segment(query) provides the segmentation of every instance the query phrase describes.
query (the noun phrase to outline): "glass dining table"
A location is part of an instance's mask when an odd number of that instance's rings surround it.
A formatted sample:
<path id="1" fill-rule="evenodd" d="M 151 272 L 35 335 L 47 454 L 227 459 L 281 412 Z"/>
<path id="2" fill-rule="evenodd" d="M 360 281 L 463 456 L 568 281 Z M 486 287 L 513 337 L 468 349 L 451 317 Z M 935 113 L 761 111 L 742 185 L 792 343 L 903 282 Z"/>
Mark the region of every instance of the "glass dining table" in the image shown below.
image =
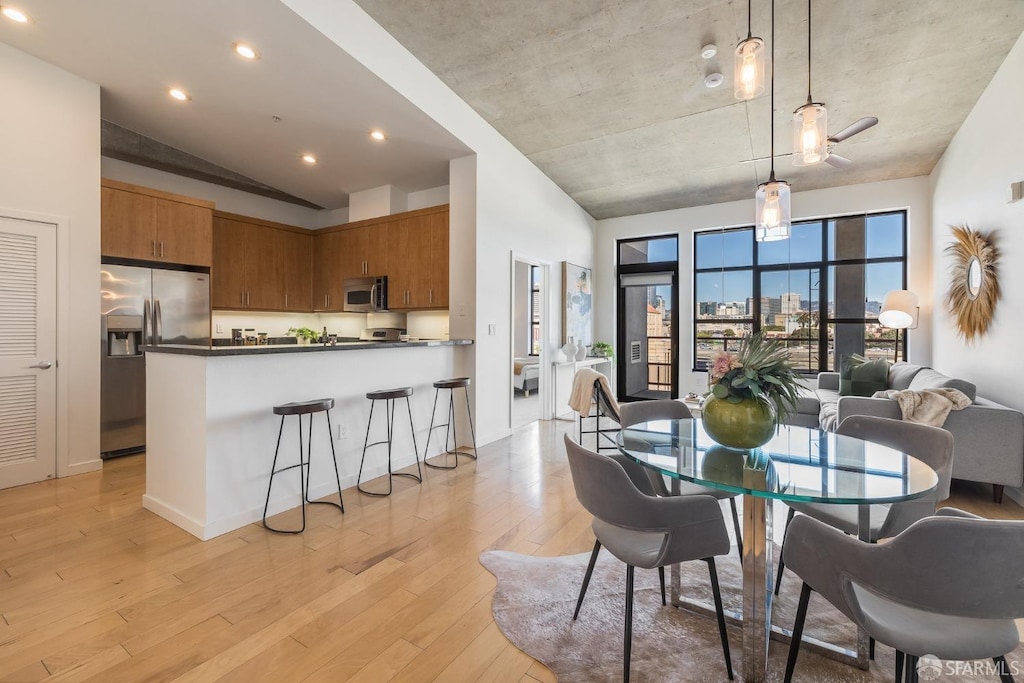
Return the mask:
<path id="1" fill-rule="evenodd" d="M 771 626 L 773 576 L 772 507 L 773 500 L 858 506 L 859 536 L 866 541 L 870 522 L 870 506 L 910 500 L 927 494 L 937 486 L 937 475 L 928 465 L 899 451 L 872 442 L 811 428 L 781 425 L 772 440 L 757 450 L 736 450 L 717 444 L 703 429 L 700 419 L 680 419 L 640 423 L 620 431 L 616 442 L 623 455 L 670 478 L 672 482 L 686 481 L 743 495 L 742 618 L 744 681 L 758 683 L 765 680 L 769 640 L 774 636 L 788 641 L 788 631 Z M 868 667 L 868 637 L 859 632 L 856 653 L 815 642 L 815 645 L 852 658 L 862 669 Z M 678 566 L 673 571 L 673 584 L 678 587 Z"/>

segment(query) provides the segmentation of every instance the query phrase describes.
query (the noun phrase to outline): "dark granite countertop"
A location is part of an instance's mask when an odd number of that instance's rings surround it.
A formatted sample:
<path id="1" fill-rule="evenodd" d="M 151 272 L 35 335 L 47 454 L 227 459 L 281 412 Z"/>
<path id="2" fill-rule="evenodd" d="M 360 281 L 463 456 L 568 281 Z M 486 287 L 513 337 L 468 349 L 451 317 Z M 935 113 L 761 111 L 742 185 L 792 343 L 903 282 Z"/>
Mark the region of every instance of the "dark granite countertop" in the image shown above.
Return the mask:
<path id="1" fill-rule="evenodd" d="M 323 352 L 363 350 L 368 349 L 388 349 L 418 347 L 472 345 L 474 340 L 462 339 L 451 340 L 424 340 L 404 342 L 340 342 L 333 346 L 320 344 L 301 345 L 297 344 L 242 346 L 196 346 L 167 344 L 156 346 L 142 346 L 141 350 L 148 353 L 160 353 L 212 357 Z"/>

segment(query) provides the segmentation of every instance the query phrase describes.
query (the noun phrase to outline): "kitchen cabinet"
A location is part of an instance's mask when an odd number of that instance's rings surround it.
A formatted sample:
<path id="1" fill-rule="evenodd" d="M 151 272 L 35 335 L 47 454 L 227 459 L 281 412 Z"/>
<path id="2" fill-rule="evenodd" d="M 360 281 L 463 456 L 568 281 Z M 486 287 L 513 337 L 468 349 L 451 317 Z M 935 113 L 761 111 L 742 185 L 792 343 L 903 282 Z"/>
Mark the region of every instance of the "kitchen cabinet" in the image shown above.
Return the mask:
<path id="1" fill-rule="evenodd" d="M 343 311 L 343 280 L 350 278 L 386 275 L 388 279 L 388 307 L 394 311 L 447 308 L 449 304 L 449 209 L 447 204 L 318 230 L 314 238 L 313 308 L 317 311 Z"/>
<path id="2" fill-rule="evenodd" d="M 350 278 L 382 276 L 388 273 L 388 261 L 390 254 L 388 224 L 375 218 L 372 225 L 341 226 L 326 229 L 316 235 L 314 243 L 314 278 L 313 297 L 314 309 L 318 311 L 343 311 L 343 280 Z"/>
<path id="3" fill-rule="evenodd" d="M 175 264 L 210 267 L 212 263 L 212 229 L 213 203 L 111 180 L 103 178 L 101 186 L 101 252 L 102 256 Z"/>
<path id="4" fill-rule="evenodd" d="M 312 235 L 303 229 L 237 215 L 218 212 L 214 215 L 212 286 L 211 302 L 214 309 L 233 309 L 283 311 L 312 311 L 311 293 Z"/>
<path id="5" fill-rule="evenodd" d="M 449 269 L 449 230 L 447 205 L 440 210 L 420 212 L 407 218 L 400 218 L 389 225 L 389 267 L 387 272 L 389 279 L 389 308 L 393 310 L 414 310 L 447 308 L 449 301 L 448 277 Z"/>
<path id="6" fill-rule="evenodd" d="M 344 236 L 344 232 L 327 232 L 314 235 L 313 280 L 313 311 L 335 312 L 343 310 L 343 290 L 342 283 L 346 266 Z"/>

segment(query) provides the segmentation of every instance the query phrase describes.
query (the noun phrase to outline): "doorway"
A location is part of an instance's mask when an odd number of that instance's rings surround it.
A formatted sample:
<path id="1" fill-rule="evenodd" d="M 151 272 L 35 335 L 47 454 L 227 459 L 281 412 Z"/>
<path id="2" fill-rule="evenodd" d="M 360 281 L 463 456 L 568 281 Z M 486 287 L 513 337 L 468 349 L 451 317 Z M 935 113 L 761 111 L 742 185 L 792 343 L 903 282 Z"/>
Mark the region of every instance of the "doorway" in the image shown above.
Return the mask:
<path id="1" fill-rule="evenodd" d="M 56 367 L 57 311 L 56 281 L 57 277 L 57 225 L 0 215 L 0 321 L 0 403 L 4 408 L 0 413 L 0 489 L 53 478 L 56 473 L 56 443 L 57 371 Z"/>
<path id="2" fill-rule="evenodd" d="M 548 331 L 546 324 L 545 305 L 548 291 L 546 287 L 548 268 L 546 264 L 513 255 L 512 272 L 511 375 L 511 404 L 510 427 L 514 429 L 540 420 L 544 415 L 544 401 L 547 373 L 543 372 L 544 364 L 544 344 Z"/>
<path id="3" fill-rule="evenodd" d="M 624 240 L 620 240 L 618 247 L 618 339 L 619 357 L 617 392 L 619 401 L 628 401 L 678 398 L 678 237 L 672 236 Z"/>

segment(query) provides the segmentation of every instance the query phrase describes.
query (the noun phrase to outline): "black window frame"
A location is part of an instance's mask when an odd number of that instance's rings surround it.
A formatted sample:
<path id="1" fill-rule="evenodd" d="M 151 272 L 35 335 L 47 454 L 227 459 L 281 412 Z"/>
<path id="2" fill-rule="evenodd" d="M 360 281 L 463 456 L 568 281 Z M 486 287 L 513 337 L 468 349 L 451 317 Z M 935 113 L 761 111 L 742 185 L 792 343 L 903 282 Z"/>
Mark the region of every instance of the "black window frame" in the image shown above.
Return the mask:
<path id="1" fill-rule="evenodd" d="M 540 284 L 539 280 L 540 276 L 540 266 L 530 264 L 529 267 L 529 285 L 528 308 L 529 329 L 528 332 L 528 356 L 533 357 L 538 357 L 540 352 L 534 354 L 534 348 L 535 330 L 539 331 L 541 323 L 539 305 Z"/>
<path id="2" fill-rule="evenodd" d="M 620 239 L 616 240 L 616 315 L 618 319 L 625 310 L 625 296 L 621 281 L 621 275 L 655 273 L 671 273 L 671 294 L 673 301 L 670 317 L 671 332 L 670 373 L 672 377 L 670 395 L 672 399 L 678 399 L 680 380 L 680 364 L 679 357 L 680 335 L 680 295 L 679 288 L 680 270 L 679 247 L 682 240 L 679 233 L 666 233 Z M 654 241 L 663 239 L 674 239 L 676 243 L 676 259 L 671 261 L 656 261 L 640 263 L 623 264 L 621 257 L 623 244 Z M 619 401 L 649 400 L 647 399 L 627 398 L 625 389 L 628 355 L 625 325 L 617 324 L 616 339 L 618 351 L 615 392 Z"/>
<path id="3" fill-rule="evenodd" d="M 759 264 L 758 242 L 752 239 L 752 254 L 750 265 L 698 268 L 698 237 L 710 233 L 723 233 L 754 230 L 752 225 L 697 231 L 693 232 L 693 277 L 692 282 L 693 304 L 692 327 L 692 372 L 707 372 L 706 362 L 698 360 L 698 348 L 697 325 L 707 323 L 750 325 L 754 334 L 761 329 L 761 277 L 763 273 L 786 271 L 818 269 L 821 283 L 818 292 L 818 367 L 799 371 L 803 374 L 814 375 L 820 372 L 839 371 L 828 367 L 829 328 L 834 325 L 853 324 L 868 325 L 877 319 L 869 318 L 829 317 L 828 310 L 831 283 L 830 270 L 836 266 L 853 265 L 865 266 L 883 263 L 901 263 L 902 288 L 907 289 L 908 270 L 908 237 L 909 229 L 906 209 L 845 214 L 793 222 L 794 226 L 819 224 L 821 231 L 821 260 L 765 264 Z M 829 258 L 829 222 L 852 218 L 863 218 L 902 215 L 902 256 L 893 256 L 849 259 Z M 743 319 L 700 318 L 697 283 L 699 275 L 705 273 L 722 273 L 732 271 L 751 272 L 751 309 Z M 906 357 L 908 333 L 904 332 L 894 344 L 897 356 Z M 723 348 L 730 349 L 729 342 L 739 343 L 740 337 L 723 338 Z"/>

